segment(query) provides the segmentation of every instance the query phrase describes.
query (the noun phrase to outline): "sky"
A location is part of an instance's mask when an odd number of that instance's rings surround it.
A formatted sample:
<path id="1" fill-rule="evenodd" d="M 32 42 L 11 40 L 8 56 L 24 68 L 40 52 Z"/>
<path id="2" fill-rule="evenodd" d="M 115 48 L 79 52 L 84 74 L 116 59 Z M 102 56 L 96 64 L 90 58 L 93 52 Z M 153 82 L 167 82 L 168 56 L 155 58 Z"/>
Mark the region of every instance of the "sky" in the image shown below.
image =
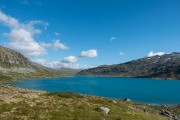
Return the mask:
<path id="1" fill-rule="evenodd" d="M 178 0 L 0 0 L 0 45 L 13 49 L 21 53 L 33 61 L 37 62 L 46 66 L 54 68 L 68 67 L 75 68 L 88 68 L 106 64 L 106 65 L 124 63 L 135 59 L 142 58 L 147 56 L 160 55 L 173 52 L 180 52 L 180 1 Z"/>

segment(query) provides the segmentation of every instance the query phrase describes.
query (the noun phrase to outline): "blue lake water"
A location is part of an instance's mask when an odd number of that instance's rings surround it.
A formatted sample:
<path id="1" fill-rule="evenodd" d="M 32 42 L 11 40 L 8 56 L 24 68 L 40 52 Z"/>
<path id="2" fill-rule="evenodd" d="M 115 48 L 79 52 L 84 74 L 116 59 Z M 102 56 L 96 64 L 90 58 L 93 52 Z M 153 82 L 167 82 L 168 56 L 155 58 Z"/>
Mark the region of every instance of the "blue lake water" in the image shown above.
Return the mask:
<path id="1" fill-rule="evenodd" d="M 64 78 L 54 78 L 32 79 L 24 79 L 19 82 L 12 82 L 11 84 L 16 86 L 22 88 L 37 90 L 44 90 L 50 92 L 76 92 L 86 94 L 94 95 L 112 98 L 119 99 L 128 98 L 134 101 L 143 103 L 158 104 L 180 104 L 180 80 L 158 80 L 138 78 L 127 78 L 105 77 L 92 77 L 78 76 L 74 76 L 76 77 Z"/>

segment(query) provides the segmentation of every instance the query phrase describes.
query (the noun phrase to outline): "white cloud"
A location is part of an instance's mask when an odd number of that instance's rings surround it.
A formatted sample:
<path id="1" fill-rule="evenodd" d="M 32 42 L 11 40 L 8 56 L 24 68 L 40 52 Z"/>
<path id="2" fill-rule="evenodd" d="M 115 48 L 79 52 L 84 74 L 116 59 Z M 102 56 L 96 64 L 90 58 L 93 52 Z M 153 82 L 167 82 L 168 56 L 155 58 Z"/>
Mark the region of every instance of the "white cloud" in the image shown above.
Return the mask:
<path id="1" fill-rule="evenodd" d="M 98 66 L 94 66 L 82 65 L 84 66 L 79 66 L 79 69 L 85 69 L 94 68 Z"/>
<path id="2" fill-rule="evenodd" d="M 37 63 L 38 63 L 47 67 L 56 68 L 60 68 L 64 67 L 69 68 L 78 68 L 78 64 L 76 64 L 77 60 L 79 59 L 74 56 L 67 56 L 69 57 L 64 57 L 64 59 L 63 60 L 55 61 L 50 61 L 43 59 L 37 59 L 33 61 Z"/>
<path id="3" fill-rule="evenodd" d="M 92 50 L 84 51 L 83 50 L 80 54 L 81 57 L 91 57 L 89 58 L 97 57 L 97 50 L 93 49 Z"/>
<path id="4" fill-rule="evenodd" d="M 111 36 L 110 41 L 116 40 L 118 38 L 114 37 L 112 37 Z"/>
<path id="5" fill-rule="evenodd" d="M 9 27 L 18 27 L 19 25 L 19 23 L 16 19 L 9 16 L 5 14 L 1 11 L 0 12 L 0 22 Z"/>
<path id="6" fill-rule="evenodd" d="M 0 12 L 0 23 L 10 28 L 10 31 L 11 32 L 3 34 L 9 39 L 7 46 L 19 52 L 28 57 L 35 57 L 46 54 L 46 49 L 51 49 L 49 48 L 56 50 L 67 50 L 68 48 L 67 46 L 60 42 L 60 40 L 55 40 L 55 42 L 53 43 L 43 43 L 45 42 L 38 43 L 34 38 L 35 35 L 40 34 L 41 34 L 42 30 L 47 28 L 48 24 L 48 23 L 41 21 L 31 21 L 25 24 L 23 23 L 21 23 L 16 19 L 8 15 L 7 15 L 1 11 Z M 35 27 L 37 24 L 39 29 L 35 28 Z"/>
<path id="7" fill-rule="evenodd" d="M 34 27 L 37 23 L 38 25 L 40 24 L 44 26 L 46 29 L 46 27 L 48 24 L 44 22 L 40 21 L 30 21 L 29 23 L 25 24 L 21 23 L 16 19 L 8 15 L 7 15 L 1 11 L 0 12 L 0 23 L 1 23 L 6 26 L 10 28 L 10 32 L 9 33 L 5 33 L 5 35 L 9 40 L 8 46 L 12 49 L 13 49 L 19 52 L 28 57 L 33 57 L 45 54 L 46 52 L 46 50 L 34 39 L 34 35 L 42 33 L 40 29 L 37 29 Z"/>
<path id="8" fill-rule="evenodd" d="M 24 54 L 24 55 L 32 57 L 37 56 L 44 54 L 45 54 L 45 49 L 42 47 L 35 41 L 34 40 L 31 35 L 31 33 L 24 29 L 20 28 L 19 29 L 15 29 L 11 31 L 11 32 L 7 34 L 7 36 L 10 40 L 10 42 L 8 44 L 9 47 Z"/>
<path id="9" fill-rule="evenodd" d="M 46 66 L 46 65 L 48 61 L 44 59 L 36 59 L 33 61 L 42 65 Z"/>
<path id="10" fill-rule="evenodd" d="M 67 46 L 60 42 L 60 40 L 55 40 L 54 43 L 49 43 L 41 42 L 40 44 L 42 47 L 51 49 L 56 50 L 66 50 L 69 48 Z"/>
<path id="11" fill-rule="evenodd" d="M 73 56 L 69 56 L 65 57 L 61 60 L 54 61 L 50 61 L 43 59 L 37 59 L 33 61 L 36 62 L 45 66 L 53 68 L 60 68 L 64 67 L 68 68 L 72 68 L 85 69 L 94 67 L 96 66 L 91 66 L 83 65 L 83 66 L 76 63 L 81 60 L 83 60 L 79 58 L 82 57 L 96 57 L 97 55 L 97 51 L 95 50 L 89 50 L 87 51 L 83 51 L 81 52 L 81 56 L 79 57 Z M 48 44 L 43 45 L 49 47 L 49 44 Z"/>
<path id="12" fill-rule="evenodd" d="M 60 33 L 56 32 L 53 33 L 57 36 L 60 36 Z"/>
<path id="13" fill-rule="evenodd" d="M 163 52 L 154 52 L 152 51 L 148 53 L 147 57 L 160 56 L 164 55 L 165 54 L 167 53 Z"/>
<path id="14" fill-rule="evenodd" d="M 34 62 L 38 63 L 47 67 L 49 67 L 57 69 L 62 68 L 62 67 L 69 68 L 82 69 L 86 69 L 96 67 L 98 66 L 92 66 L 84 65 L 80 65 L 76 63 L 78 61 L 74 62 L 63 62 L 63 60 L 55 61 L 50 61 L 43 59 L 35 59 Z"/>
<path id="15" fill-rule="evenodd" d="M 67 57 L 63 57 L 65 58 L 61 61 L 64 63 L 73 63 L 77 62 L 78 58 L 74 56 L 69 56 Z"/>
<path id="16" fill-rule="evenodd" d="M 120 52 L 119 55 L 121 56 L 125 54 L 124 52 Z"/>
<path id="17" fill-rule="evenodd" d="M 59 50 L 59 49 L 63 50 L 67 50 L 69 48 L 67 46 L 60 42 L 60 40 L 55 40 L 54 45 L 53 43 L 53 47 L 55 50 Z"/>
<path id="18" fill-rule="evenodd" d="M 45 48 L 52 48 L 52 44 L 50 43 L 40 42 L 40 45 Z"/>

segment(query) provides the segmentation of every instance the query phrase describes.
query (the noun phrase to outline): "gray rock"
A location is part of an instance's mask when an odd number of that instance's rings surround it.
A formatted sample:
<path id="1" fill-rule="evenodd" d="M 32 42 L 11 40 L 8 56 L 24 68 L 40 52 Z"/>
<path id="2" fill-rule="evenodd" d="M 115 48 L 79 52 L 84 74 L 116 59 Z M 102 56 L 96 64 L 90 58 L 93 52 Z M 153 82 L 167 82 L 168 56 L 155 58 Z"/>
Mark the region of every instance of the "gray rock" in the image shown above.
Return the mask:
<path id="1" fill-rule="evenodd" d="M 176 106 L 180 108 L 180 104 L 179 104 Z"/>
<path id="2" fill-rule="evenodd" d="M 26 68 L 18 67 L 20 68 L 14 67 L 13 67 L 9 70 L 12 72 L 24 74 L 22 73 L 35 73 L 37 71 L 35 70 L 30 68 Z"/>
<path id="3" fill-rule="evenodd" d="M 180 117 L 178 116 L 174 116 L 174 120 L 180 120 Z"/>
<path id="4" fill-rule="evenodd" d="M 115 100 L 111 100 L 108 102 L 116 104 L 117 102 Z"/>
<path id="5" fill-rule="evenodd" d="M 103 113 L 108 114 L 110 110 L 109 108 L 105 107 L 100 107 L 100 109 L 101 109 Z"/>
<path id="6" fill-rule="evenodd" d="M 166 116 L 172 118 L 172 113 L 169 111 L 165 110 L 161 110 L 160 113 L 161 115 L 165 115 Z"/>
<path id="7" fill-rule="evenodd" d="M 132 101 L 128 98 L 125 98 L 124 101 L 130 102 Z"/>
<path id="8" fill-rule="evenodd" d="M 163 107 L 168 107 L 170 105 L 162 104 L 160 105 Z"/>

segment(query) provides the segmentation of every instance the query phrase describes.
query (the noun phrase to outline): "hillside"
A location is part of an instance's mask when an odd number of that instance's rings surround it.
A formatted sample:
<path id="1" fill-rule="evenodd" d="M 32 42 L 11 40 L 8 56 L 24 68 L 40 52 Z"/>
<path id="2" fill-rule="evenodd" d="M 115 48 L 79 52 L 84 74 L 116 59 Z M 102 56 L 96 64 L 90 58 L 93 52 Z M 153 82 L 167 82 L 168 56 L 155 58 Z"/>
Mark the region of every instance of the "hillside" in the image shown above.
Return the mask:
<path id="1" fill-rule="evenodd" d="M 159 106 L 153 106 L 146 104 L 141 104 L 126 100 L 127 99 L 121 100 L 117 100 L 95 96 L 86 95 L 75 93 L 64 92 L 64 93 L 60 92 L 50 93 L 43 91 L 28 90 L 6 85 L 0 85 L 0 102 L 1 100 L 0 109 L 0 119 L 5 120 L 47 120 L 45 119 L 52 120 L 179 120 L 180 118 L 179 114 L 180 112 L 179 106 L 165 106 L 167 105 Z"/>
<path id="2" fill-rule="evenodd" d="M 59 73 L 63 74 L 67 76 L 73 76 L 82 70 L 80 69 L 67 68 L 61 67 L 63 68 L 58 69 Z"/>
<path id="3" fill-rule="evenodd" d="M 143 77 L 152 78 L 171 79 L 180 79 L 180 53 L 174 52 L 174 53 L 162 55 L 163 56 L 158 56 L 148 57 L 128 62 L 122 64 L 108 65 L 101 66 L 94 68 L 83 70 L 78 73 L 78 75 L 85 75 L 104 76 L 108 76 L 127 77 Z"/>
<path id="4" fill-rule="evenodd" d="M 1 46 L 0 47 L 0 77 L 2 81 L 4 77 L 6 80 L 11 77 L 12 78 L 32 77 L 64 77 L 69 75 L 62 70 L 58 70 L 46 67 L 39 64 L 33 62 L 29 59 L 25 57 L 21 54 L 15 51 L 5 47 Z M 72 71 L 71 74 L 72 76 Z"/>

